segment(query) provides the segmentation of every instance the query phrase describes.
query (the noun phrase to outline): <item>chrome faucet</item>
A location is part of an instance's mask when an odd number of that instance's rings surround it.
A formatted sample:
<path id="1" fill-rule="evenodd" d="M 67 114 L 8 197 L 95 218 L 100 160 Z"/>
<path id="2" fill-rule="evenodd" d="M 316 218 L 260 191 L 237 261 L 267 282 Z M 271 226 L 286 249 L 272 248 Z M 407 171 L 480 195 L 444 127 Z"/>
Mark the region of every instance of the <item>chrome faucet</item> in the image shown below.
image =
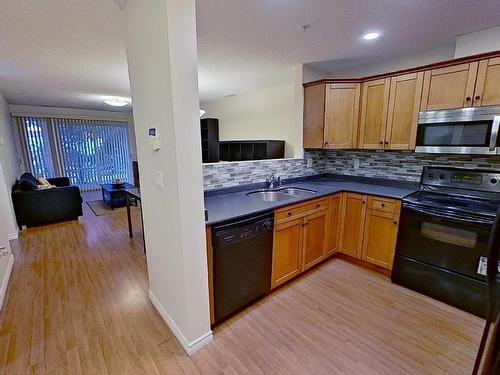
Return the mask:
<path id="1" fill-rule="evenodd" d="M 267 179 L 266 180 L 266 189 L 274 189 L 281 186 L 281 179 L 279 176 L 277 177 L 273 174 Z"/>

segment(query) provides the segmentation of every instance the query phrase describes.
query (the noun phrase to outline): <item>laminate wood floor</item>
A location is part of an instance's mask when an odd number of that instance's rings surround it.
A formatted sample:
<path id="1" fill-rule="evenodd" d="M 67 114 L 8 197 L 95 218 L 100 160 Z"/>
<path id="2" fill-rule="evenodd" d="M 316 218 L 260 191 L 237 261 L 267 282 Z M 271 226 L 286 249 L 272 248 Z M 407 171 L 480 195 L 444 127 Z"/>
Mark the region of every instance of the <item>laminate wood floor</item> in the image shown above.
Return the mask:
<path id="1" fill-rule="evenodd" d="M 97 217 L 85 206 L 85 215 L 81 221 L 51 225 L 27 230 L 13 244 L 16 259 L 6 301 L 0 316 L 0 368 L 7 374 L 445 374 L 467 374 L 471 371 L 484 321 L 476 317 L 390 283 L 386 277 L 338 259 L 328 262 L 297 281 L 279 290 L 215 329 L 214 342 L 191 357 L 187 356 L 148 300 L 146 266 L 142 245 L 139 211 L 134 207 L 135 239 L 128 239 L 125 212 Z"/>

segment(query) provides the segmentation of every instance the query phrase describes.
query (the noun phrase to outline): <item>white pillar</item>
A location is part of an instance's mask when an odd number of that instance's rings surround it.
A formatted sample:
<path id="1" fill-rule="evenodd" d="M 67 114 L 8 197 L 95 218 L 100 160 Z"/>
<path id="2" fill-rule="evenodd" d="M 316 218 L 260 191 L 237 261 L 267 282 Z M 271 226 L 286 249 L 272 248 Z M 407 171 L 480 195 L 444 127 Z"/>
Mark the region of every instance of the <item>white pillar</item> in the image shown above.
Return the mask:
<path id="1" fill-rule="evenodd" d="M 200 139 L 195 0 L 129 0 L 124 10 L 126 14 L 126 42 L 136 135 L 144 218 L 146 246 L 151 300 L 189 355 L 212 340 L 209 317 L 206 247 L 205 243 L 201 152 Z M 157 128 L 160 136 L 160 151 L 153 151 L 148 135 L 148 128 Z M 162 176 L 163 188 L 156 184 Z"/>

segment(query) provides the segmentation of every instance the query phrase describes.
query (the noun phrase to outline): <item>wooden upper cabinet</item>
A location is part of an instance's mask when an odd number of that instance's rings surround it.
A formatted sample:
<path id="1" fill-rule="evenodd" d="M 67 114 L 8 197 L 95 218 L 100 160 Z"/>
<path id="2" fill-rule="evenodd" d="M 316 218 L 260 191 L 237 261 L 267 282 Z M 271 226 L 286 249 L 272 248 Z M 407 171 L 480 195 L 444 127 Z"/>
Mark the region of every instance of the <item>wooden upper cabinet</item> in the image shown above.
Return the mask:
<path id="1" fill-rule="evenodd" d="M 274 233 L 273 259 L 272 264 L 272 288 L 290 279 L 299 274 L 302 270 L 303 226 L 304 228 L 304 219 L 300 218 L 276 225 Z"/>
<path id="2" fill-rule="evenodd" d="M 425 72 L 421 105 L 421 110 L 425 111 L 468 107 L 472 106 L 473 102 L 474 89 L 478 67 L 478 62 L 471 62 L 447 67 L 429 70 Z"/>
<path id="3" fill-rule="evenodd" d="M 387 115 L 390 84 L 390 78 L 364 82 L 362 86 L 362 92 L 361 113 L 359 135 L 359 147 L 365 149 L 379 149 L 384 148 L 385 135 Z"/>
<path id="4" fill-rule="evenodd" d="M 339 250 L 339 242 L 340 230 L 342 207 L 342 193 L 337 194 L 333 195 L 329 198 L 329 214 L 328 239 L 328 243 L 327 250 L 325 255 L 333 254 Z"/>
<path id="5" fill-rule="evenodd" d="M 304 220 L 304 231 L 303 264 L 302 269 L 305 270 L 321 261 L 325 255 L 327 244 L 327 221 L 328 213 L 326 209 L 315 214 L 306 216 Z"/>
<path id="6" fill-rule="evenodd" d="M 387 122 L 385 141 L 385 148 L 399 150 L 410 150 L 415 148 L 416 136 L 422 91 L 424 72 L 401 75 L 391 78 Z"/>
<path id="7" fill-rule="evenodd" d="M 325 84 L 317 84 L 319 85 L 308 86 L 304 88 L 304 107 L 303 130 L 303 148 L 323 148 L 324 144 L 324 132 L 325 110 Z"/>
<path id="8" fill-rule="evenodd" d="M 325 123 L 324 136 L 324 147 L 330 149 L 353 148 L 356 146 L 356 141 L 358 125 L 358 116 L 360 93 L 360 83 L 337 83 L 326 85 Z"/>
<path id="9" fill-rule="evenodd" d="M 481 106 L 500 105 L 500 57 L 490 59 L 481 61 L 480 60 L 478 71 L 473 101 L 473 106 Z"/>
<path id="10" fill-rule="evenodd" d="M 342 212 L 342 220 L 340 232 L 340 252 L 353 257 L 361 258 L 363 238 L 366 209 L 367 196 L 354 193 L 343 193 Z"/>

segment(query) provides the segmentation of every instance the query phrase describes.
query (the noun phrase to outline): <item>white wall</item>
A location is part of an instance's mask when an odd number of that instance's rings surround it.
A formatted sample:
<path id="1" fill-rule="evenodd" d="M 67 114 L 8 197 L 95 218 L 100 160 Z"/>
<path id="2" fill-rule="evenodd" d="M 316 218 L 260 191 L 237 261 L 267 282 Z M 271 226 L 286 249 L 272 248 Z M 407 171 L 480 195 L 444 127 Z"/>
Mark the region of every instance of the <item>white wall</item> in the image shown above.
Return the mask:
<path id="1" fill-rule="evenodd" d="M 11 236 L 10 227 L 12 226 L 11 219 L 10 194 L 4 177 L 5 173 L 0 159 L 0 310 L 3 304 L 14 260 L 9 243 L 9 237 Z"/>
<path id="2" fill-rule="evenodd" d="M 361 77 L 384 73 L 398 70 L 405 69 L 452 59 L 454 58 L 455 44 L 451 44 L 439 48 L 422 51 L 410 54 L 406 54 L 397 58 L 393 58 L 359 66 L 356 66 L 331 72 L 330 77 L 341 78 L 352 78 Z"/>
<path id="3" fill-rule="evenodd" d="M 0 142 L 0 162 L 2 165 L 2 182 L 5 186 L 7 192 L 10 192 L 11 189 L 20 173 L 19 161 L 16 150 L 14 134 L 9 111 L 8 105 L 3 96 L 0 93 L 0 137 L 3 142 Z M 7 209 L 2 212 L 0 220 L 2 220 L 1 225 L 5 227 L 11 239 L 17 237 L 17 225 L 15 221 L 15 217 L 9 193 L 6 197 Z"/>
<path id="4" fill-rule="evenodd" d="M 458 58 L 483 53 L 500 50 L 500 26 L 496 27 L 458 36 L 456 39 L 456 43 L 455 58 Z"/>
<path id="5" fill-rule="evenodd" d="M 202 103 L 200 107 L 206 110 L 205 118 L 219 118 L 219 137 L 221 141 L 232 140 L 260 140 L 264 139 L 277 140 L 282 140 L 286 141 L 285 152 L 285 157 L 293 157 L 297 146 L 294 128 L 295 114 L 295 87 L 294 82 L 257 91 L 224 98 L 214 101 Z"/>
<path id="6" fill-rule="evenodd" d="M 212 339 L 209 319 L 207 258 L 206 254 L 199 116 L 198 77 L 195 0 L 128 0 L 126 7 L 126 47 L 133 104 L 141 187 L 150 294 L 151 300 L 187 352 L 192 353 Z M 147 131 L 154 126 L 159 132 L 161 139 L 160 151 L 152 151 Z M 159 174 L 163 176 L 163 186 L 159 186 L 154 182 Z"/>

